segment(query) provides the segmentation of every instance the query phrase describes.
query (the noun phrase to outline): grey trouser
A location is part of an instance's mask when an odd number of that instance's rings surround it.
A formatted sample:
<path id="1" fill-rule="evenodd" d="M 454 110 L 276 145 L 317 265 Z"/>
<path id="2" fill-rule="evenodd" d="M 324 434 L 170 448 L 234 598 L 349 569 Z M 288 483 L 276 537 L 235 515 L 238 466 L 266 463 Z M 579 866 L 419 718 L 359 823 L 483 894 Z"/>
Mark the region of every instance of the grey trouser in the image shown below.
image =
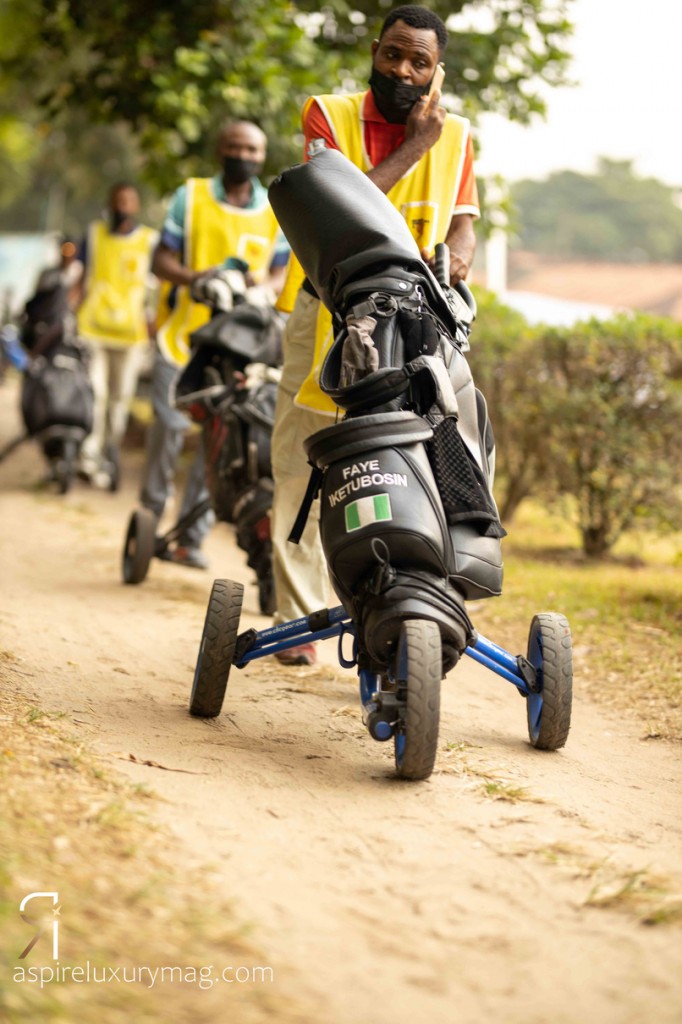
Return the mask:
<path id="1" fill-rule="evenodd" d="M 172 405 L 170 399 L 170 388 L 179 370 L 156 351 L 152 376 L 152 400 L 154 419 L 147 432 L 145 473 L 140 495 L 141 504 L 161 518 L 168 499 L 174 492 L 174 479 L 177 463 L 189 424 L 187 417 Z M 199 447 L 188 475 L 178 519 L 184 517 L 197 505 L 209 497 L 205 479 L 205 469 L 203 447 Z M 183 532 L 178 541 L 179 545 L 199 548 L 215 521 L 214 513 L 209 510 Z"/>

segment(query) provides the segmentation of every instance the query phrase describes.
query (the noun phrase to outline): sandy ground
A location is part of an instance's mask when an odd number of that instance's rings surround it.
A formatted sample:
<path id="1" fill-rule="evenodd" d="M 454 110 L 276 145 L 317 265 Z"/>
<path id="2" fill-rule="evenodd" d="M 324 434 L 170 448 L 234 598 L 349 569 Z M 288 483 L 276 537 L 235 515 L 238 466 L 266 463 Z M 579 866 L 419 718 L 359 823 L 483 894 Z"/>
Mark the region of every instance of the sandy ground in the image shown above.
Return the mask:
<path id="1" fill-rule="evenodd" d="M 510 685 L 466 659 L 444 681 L 440 749 L 435 773 L 427 783 L 403 784 L 393 776 L 391 750 L 371 740 L 361 725 L 354 674 L 339 668 L 333 641 L 322 646 L 320 667 L 285 670 L 267 658 L 231 675 L 224 713 L 214 721 L 193 720 L 186 709 L 211 580 L 219 575 L 247 583 L 242 626 L 268 624 L 257 613 L 256 592 L 227 526 L 217 526 L 206 543 L 212 570 L 203 573 L 153 561 L 147 581 L 135 588 L 121 584 L 120 561 L 124 531 L 135 500 L 140 453 L 126 453 L 123 488 L 116 496 L 78 485 L 63 499 L 33 487 L 45 467 L 36 445 L 26 445 L 0 466 L 0 646 L 18 657 L 15 681 L 45 709 L 62 712 L 106 765 L 153 789 L 161 798 L 151 810 L 175 835 L 177 876 L 227 896 L 280 979 L 321 1007 L 324 1024 L 428 1022 L 661 1022 L 682 1021 L 681 835 L 680 752 L 673 744 L 643 739 L 644 731 L 589 703 L 577 678 L 573 728 L 566 749 L 553 755 L 532 750 L 526 742 L 525 707 Z M 18 427 L 11 381 L 0 387 L 0 446 Z M 131 755 L 176 770 L 166 771 L 125 760 Z"/>

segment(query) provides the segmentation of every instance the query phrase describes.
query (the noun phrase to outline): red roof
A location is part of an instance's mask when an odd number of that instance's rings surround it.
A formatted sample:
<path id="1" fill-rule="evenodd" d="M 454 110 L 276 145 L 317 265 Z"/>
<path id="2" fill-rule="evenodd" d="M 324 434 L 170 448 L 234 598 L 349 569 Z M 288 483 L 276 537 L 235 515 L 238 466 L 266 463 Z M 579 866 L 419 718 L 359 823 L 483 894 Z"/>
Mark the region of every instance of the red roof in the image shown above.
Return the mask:
<path id="1" fill-rule="evenodd" d="M 641 311 L 682 321 L 682 264 L 616 263 L 553 260 L 543 255 L 518 251 L 509 253 L 508 288 L 582 303 L 596 303 L 613 307 Z"/>

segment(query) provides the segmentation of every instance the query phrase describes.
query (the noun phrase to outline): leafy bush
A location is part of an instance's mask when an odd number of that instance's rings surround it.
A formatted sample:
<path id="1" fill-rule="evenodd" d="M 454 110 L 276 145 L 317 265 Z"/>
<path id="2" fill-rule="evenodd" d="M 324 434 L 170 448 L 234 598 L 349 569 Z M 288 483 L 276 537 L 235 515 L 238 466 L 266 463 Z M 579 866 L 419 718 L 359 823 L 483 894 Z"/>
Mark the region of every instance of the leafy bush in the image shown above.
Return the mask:
<path id="1" fill-rule="evenodd" d="M 471 337 L 471 349 L 468 358 L 476 384 L 485 396 L 495 436 L 497 455 L 497 474 L 495 494 L 503 523 L 511 520 L 522 500 L 538 490 L 538 481 L 546 477 L 547 448 L 544 443 L 543 410 L 538 400 L 536 382 L 541 374 L 538 351 L 531 328 L 523 316 L 500 302 L 492 293 L 476 290 L 478 314 Z"/>
<path id="2" fill-rule="evenodd" d="M 558 491 L 574 495 L 584 552 L 591 557 L 605 554 L 622 532 L 639 522 L 679 527 L 682 515 L 679 472 L 682 451 L 682 326 L 671 321 L 645 316 L 620 316 L 607 322 L 594 320 L 568 328 L 539 330 L 536 341 L 546 375 L 541 392 L 553 476 Z"/>
<path id="3" fill-rule="evenodd" d="M 564 328 L 530 327 L 522 317 L 487 293 L 481 293 L 470 358 L 474 379 L 486 398 L 496 439 L 498 473 L 496 496 L 503 521 L 510 521 L 522 500 L 531 495 L 548 504 L 561 495 L 571 495 L 575 501 L 566 504 L 576 518 L 585 554 L 594 558 L 605 554 L 623 532 L 640 523 L 659 528 L 680 528 L 682 513 L 679 467 L 682 455 L 682 324 L 647 316 L 620 316 L 608 321 L 594 320 Z"/>

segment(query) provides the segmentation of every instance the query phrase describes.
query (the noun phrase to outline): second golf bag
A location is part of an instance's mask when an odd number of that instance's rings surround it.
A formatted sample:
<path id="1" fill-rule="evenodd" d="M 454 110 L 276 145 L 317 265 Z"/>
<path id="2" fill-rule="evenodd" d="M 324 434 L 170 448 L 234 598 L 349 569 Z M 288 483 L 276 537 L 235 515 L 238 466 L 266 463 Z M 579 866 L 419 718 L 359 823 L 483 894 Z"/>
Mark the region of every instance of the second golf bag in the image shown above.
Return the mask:
<path id="1" fill-rule="evenodd" d="M 324 150 L 307 163 L 283 172 L 270 188 L 271 205 L 311 284 L 332 315 L 334 339 L 320 371 L 320 386 L 345 415 L 343 419 L 307 438 L 306 451 L 313 468 L 307 501 L 319 492 L 321 538 L 335 592 L 357 626 L 361 664 L 384 672 L 393 655 L 403 621 L 425 618 L 437 623 L 441 634 L 444 672 L 454 665 L 475 634 L 463 603 L 502 592 L 501 526 L 491 492 L 495 448 L 483 396 L 476 389 L 465 357 L 474 301 L 465 288 L 466 301 L 449 287 L 443 288 L 421 257 L 402 215 L 365 175 L 337 151 Z M 301 532 L 304 507 L 291 539 Z"/>
<path id="2" fill-rule="evenodd" d="M 74 319 L 68 308 L 66 288 L 58 268 L 42 273 L 36 292 L 26 304 L 21 330 L 21 341 L 31 358 L 24 372 L 21 394 L 21 412 L 28 436 L 38 441 L 49 464 L 51 477 L 62 494 L 69 489 L 76 472 L 76 465 L 82 442 L 92 429 L 94 397 L 88 370 L 87 352 L 76 339 Z"/>
<path id="3" fill-rule="evenodd" d="M 205 458 L 207 483 L 212 507 L 217 519 L 235 525 L 237 544 L 247 554 L 247 563 L 256 573 L 261 611 L 270 615 L 275 608 L 271 560 L 270 522 L 273 488 L 270 456 L 272 428 L 280 370 L 282 321 L 270 304 L 256 305 L 246 290 L 237 290 L 234 273 L 220 272 L 202 284 L 204 291 L 198 297 L 212 308 L 212 319 L 191 334 L 191 359 L 176 383 L 176 404 L 201 426 Z"/>

